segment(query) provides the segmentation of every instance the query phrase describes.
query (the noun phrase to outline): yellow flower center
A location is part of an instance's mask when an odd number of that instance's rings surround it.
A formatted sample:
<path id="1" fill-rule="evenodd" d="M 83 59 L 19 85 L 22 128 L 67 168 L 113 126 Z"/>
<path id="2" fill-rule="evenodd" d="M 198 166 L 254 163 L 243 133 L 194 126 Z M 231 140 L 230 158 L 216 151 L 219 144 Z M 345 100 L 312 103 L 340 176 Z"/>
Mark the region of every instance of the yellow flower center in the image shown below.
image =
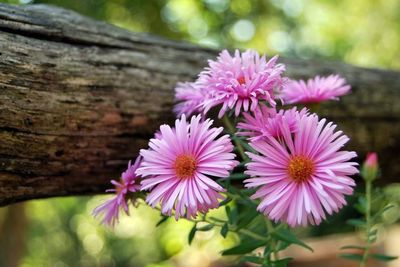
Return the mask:
<path id="1" fill-rule="evenodd" d="M 179 155 L 176 159 L 174 164 L 174 168 L 176 172 L 177 177 L 181 179 L 184 178 L 188 178 L 193 176 L 196 170 L 196 161 L 193 156 L 185 154 L 183 155 Z"/>
<path id="2" fill-rule="evenodd" d="M 313 161 L 308 158 L 304 156 L 298 155 L 299 156 L 294 156 L 290 159 L 288 167 L 288 173 L 291 179 L 292 179 L 297 183 L 301 183 L 306 181 L 310 179 L 314 171 L 314 165 Z"/>

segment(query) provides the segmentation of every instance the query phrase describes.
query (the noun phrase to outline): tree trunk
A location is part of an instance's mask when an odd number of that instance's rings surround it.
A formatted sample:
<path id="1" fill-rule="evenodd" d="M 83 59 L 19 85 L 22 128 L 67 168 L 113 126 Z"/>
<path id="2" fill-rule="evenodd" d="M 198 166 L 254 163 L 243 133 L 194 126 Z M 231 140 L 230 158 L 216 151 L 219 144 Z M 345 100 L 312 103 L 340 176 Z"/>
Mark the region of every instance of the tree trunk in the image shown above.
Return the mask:
<path id="1" fill-rule="evenodd" d="M 209 58 L 214 58 L 218 52 L 185 43 L 178 43 L 144 34 L 132 33 L 105 23 L 95 21 L 63 9 L 41 5 L 21 6 L 0 5 L 0 206 L 23 200 L 54 196 L 101 193 L 109 184 L 110 178 L 117 178 L 129 160 L 136 156 L 140 148 L 146 147 L 148 140 L 161 123 L 173 122 L 172 110 L 174 94 L 173 89 L 177 81 L 193 80 Z M 400 174 L 400 165 L 398 159 L 400 128 L 400 76 L 398 72 L 358 68 L 342 63 L 293 59 L 281 59 L 287 65 L 289 77 L 305 78 L 320 74 L 338 73 L 347 78 L 354 90 L 351 95 L 343 97 L 343 101 L 327 103 L 321 110 L 320 114 L 336 121 L 352 139 L 349 148 L 354 149 L 361 155 L 370 150 L 379 151 L 385 178 L 388 182 Z"/>

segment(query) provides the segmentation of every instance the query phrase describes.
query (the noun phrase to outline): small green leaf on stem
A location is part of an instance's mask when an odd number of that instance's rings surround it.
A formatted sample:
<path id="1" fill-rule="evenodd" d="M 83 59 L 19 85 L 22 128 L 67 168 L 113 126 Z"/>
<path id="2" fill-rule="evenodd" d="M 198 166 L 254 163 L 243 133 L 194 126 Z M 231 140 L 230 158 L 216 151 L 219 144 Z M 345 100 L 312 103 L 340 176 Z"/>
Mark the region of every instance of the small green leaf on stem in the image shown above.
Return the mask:
<path id="1" fill-rule="evenodd" d="M 346 221 L 347 224 L 357 227 L 365 227 L 366 225 L 366 221 L 362 219 L 350 219 Z"/>
<path id="2" fill-rule="evenodd" d="M 229 206 L 225 206 L 226 211 L 228 218 L 229 224 L 234 225 L 237 223 L 238 215 L 237 209 L 235 208 L 231 209 Z"/>
<path id="3" fill-rule="evenodd" d="M 276 251 L 281 251 L 285 249 L 291 245 L 291 243 L 283 241 L 282 241 L 280 242 L 279 242 L 276 248 Z"/>
<path id="4" fill-rule="evenodd" d="M 228 197 L 219 203 L 219 207 L 223 206 L 229 203 L 232 199 L 233 198 Z"/>
<path id="5" fill-rule="evenodd" d="M 215 222 L 223 223 L 227 222 L 226 221 L 212 216 L 210 217 L 209 218 L 209 219 Z"/>
<path id="6" fill-rule="evenodd" d="M 243 263 L 248 262 L 258 264 L 262 264 L 262 258 L 255 256 L 244 256 L 240 259 L 240 263 Z"/>
<path id="7" fill-rule="evenodd" d="M 194 225 L 189 233 L 188 237 L 188 241 L 189 245 L 191 244 L 195 236 L 197 229 L 197 224 L 194 224 Z"/>
<path id="8" fill-rule="evenodd" d="M 344 253 L 339 255 L 341 256 L 339 257 L 350 260 L 355 261 L 361 262 L 363 260 L 363 256 L 359 254 Z"/>
<path id="9" fill-rule="evenodd" d="M 220 232 L 221 236 L 223 236 L 225 239 L 229 230 L 228 225 L 229 224 L 225 223 L 224 224 L 222 227 Z"/>
<path id="10" fill-rule="evenodd" d="M 253 220 L 257 218 L 257 217 L 260 213 L 255 209 L 249 209 L 240 214 L 238 221 L 238 226 L 237 224 L 238 229 L 244 228 L 245 227 L 250 224 Z"/>
<path id="11" fill-rule="evenodd" d="M 168 220 L 170 217 L 164 216 L 157 222 L 156 227 L 158 227 L 159 226 Z"/>
<path id="12" fill-rule="evenodd" d="M 245 240 L 238 245 L 229 249 L 222 251 L 222 255 L 239 255 L 249 253 L 258 248 L 259 247 L 264 246 L 267 242 L 268 241 L 250 240 Z"/>
<path id="13" fill-rule="evenodd" d="M 364 196 L 360 196 L 358 199 L 358 201 L 354 206 L 360 213 L 365 214 L 367 209 L 367 202 L 365 197 Z"/>
<path id="14" fill-rule="evenodd" d="M 207 231 L 211 230 L 214 226 L 213 224 L 210 224 L 197 228 L 197 231 Z"/>
<path id="15" fill-rule="evenodd" d="M 242 180 L 248 178 L 249 176 L 243 173 L 235 173 L 231 174 L 228 178 L 232 180 Z"/>
<path id="16" fill-rule="evenodd" d="M 383 261 L 390 261 L 394 260 L 398 258 L 397 256 L 392 256 L 381 254 L 371 254 L 370 256 L 378 260 Z"/>
<path id="17" fill-rule="evenodd" d="M 344 246 L 340 248 L 341 250 L 350 249 L 354 249 L 365 250 L 365 246 L 351 245 L 346 245 L 348 246 Z"/>
<path id="18" fill-rule="evenodd" d="M 295 235 L 288 230 L 284 229 L 279 229 L 272 233 L 272 234 L 276 239 L 280 240 L 301 246 L 313 252 L 313 249 L 302 241 L 298 239 Z"/>
<path id="19" fill-rule="evenodd" d="M 271 261 L 271 266 L 276 267 L 285 267 L 287 266 L 289 262 L 293 260 L 293 258 L 289 257 L 287 258 L 285 258 L 274 261 Z"/>

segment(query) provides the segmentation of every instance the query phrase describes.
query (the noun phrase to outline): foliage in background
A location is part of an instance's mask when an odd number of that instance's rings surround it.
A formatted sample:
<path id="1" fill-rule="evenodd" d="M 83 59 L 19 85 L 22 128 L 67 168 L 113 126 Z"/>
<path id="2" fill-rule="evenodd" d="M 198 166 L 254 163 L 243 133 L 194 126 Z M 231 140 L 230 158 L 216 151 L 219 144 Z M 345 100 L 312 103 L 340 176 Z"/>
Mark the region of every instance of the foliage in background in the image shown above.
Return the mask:
<path id="1" fill-rule="evenodd" d="M 160 219 L 159 213 L 142 203 L 136 208 L 131 210 L 131 217 L 123 216 L 113 231 L 102 226 L 91 215 L 93 208 L 98 205 L 105 196 L 100 196 L 95 198 L 81 197 L 56 198 L 49 200 L 35 200 L 27 203 L 27 214 L 29 222 L 29 233 L 25 257 L 21 261 L 21 267 L 51 266 L 64 267 L 71 266 L 131 266 L 144 267 L 201 266 L 196 264 L 208 264 L 219 259 L 219 253 L 223 247 L 232 246 L 236 241 L 236 236 L 230 235 L 225 239 L 218 237 L 218 231 L 211 231 L 197 234 L 195 242 L 189 247 L 187 237 L 192 226 L 191 222 L 169 220 L 156 228 L 156 224 Z M 214 211 L 214 216 L 220 216 L 222 211 Z"/>
<path id="2" fill-rule="evenodd" d="M 361 176 L 365 182 L 365 191 L 364 195 L 359 194 L 358 201 L 355 205 L 356 209 L 365 217 L 361 219 L 351 219 L 347 221 L 347 223 L 360 229 L 365 234 L 365 245 L 348 245 L 341 248 L 347 252 L 340 255 L 343 258 L 360 262 L 360 266 L 365 267 L 370 259 L 375 259 L 379 261 L 391 261 L 396 259 L 399 257 L 376 253 L 372 253 L 372 247 L 376 242 L 378 238 L 379 227 L 389 225 L 386 218 L 388 217 L 387 212 L 396 207 L 396 201 L 393 199 L 379 188 L 373 188 L 373 183 L 378 177 L 378 168 L 377 153 L 369 153 L 361 169 Z M 394 223 L 398 217 L 393 221 Z"/>
<path id="3" fill-rule="evenodd" d="M 354 0 L 350 2 L 345 0 L 221 0 L 67 0 L 2 0 L 6 2 L 18 4 L 33 3 L 42 3 L 51 4 L 74 10 L 82 14 L 135 31 L 153 33 L 178 40 L 185 40 L 207 46 L 222 48 L 253 48 L 269 54 L 279 54 L 304 58 L 315 57 L 339 60 L 362 66 L 400 69 L 400 0 Z"/>

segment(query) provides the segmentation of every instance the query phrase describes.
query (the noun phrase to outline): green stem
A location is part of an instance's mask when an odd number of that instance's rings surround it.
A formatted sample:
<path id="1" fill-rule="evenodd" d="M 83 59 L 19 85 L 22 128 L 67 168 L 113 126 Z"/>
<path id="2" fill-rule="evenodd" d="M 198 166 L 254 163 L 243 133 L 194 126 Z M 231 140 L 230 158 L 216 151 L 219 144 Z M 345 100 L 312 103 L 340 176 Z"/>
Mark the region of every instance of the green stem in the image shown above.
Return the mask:
<path id="1" fill-rule="evenodd" d="M 222 119 L 223 122 L 227 129 L 231 135 L 234 135 L 235 133 L 236 132 L 234 127 L 229 119 L 230 118 L 226 115 L 224 115 Z M 243 147 L 237 139 L 233 139 L 233 141 L 235 144 L 242 159 L 245 161 L 248 159 L 244 151 L 244 149 Z"/>
<path id="2" fill-rule="evenodd" d="M 267 238 L 260 235 L 249 230 L 245 229 L 241 229 L 237 232 L 244 235 L 246 235 L 255 239 L 258 240 L 266 241 L 267 239 Z M 224 224 L 220 224 L 213 222 L 210 221 L 206 219 L 201 221 L 207 223 L 215 225 L 213 226 L 223 227 Z M 229 231 L 234 232 L 236 232 L 234 229 L 230 228 Z"/>
<path id="3" fill-rule="evenodd" d="M 224 193 L 233 200 L 237 200 L 242 198 L 238 195 L 234 194 L 233 194 L 227 191 L 225 192 Z"/>
<path id="4" fill-rule="evenodd" d="M 248 236 L 253 238 L 257 240 L 266 241 L 267 239 L 267 238 L 251 231 L 246 229 L 241 229 L 238 231 L 237 232 Z M 188 219 L 188 220 L 196 223 L 203 222 L 219 227 L 223 227 L 224 225 L 222 222 L 221 224 L 205 219 Z M 232 232 L 236 232 L 235 229 L 230 228 L 229 231 Z"/>
<path id="5" fill-rule="evenodd" d="M 231 232 L 237 232 L 250 237 L 257 240 L 265 241 L 269 240 L 269 239 L 256 233 L 246 229 L 241 229 L 237 231 L 235 229 L 229 228 L 231 229 L 227 229 Z M 224 223 L 219 223 L 213 222 L 205 218 L 199 219 L 192 219 L 184 218 L 187 220 L 195 223 L 204 222 L 213 225 L 213 226 L 222 227 L 224 226 Z M 158 207 L 153 207 L 156 209 L 160 211 L 162 210 Z"/>
<path id="6" fill-rule="evenodd" d="M 266 241 L 267 239 L 267 238 L 260 235 L 249 230 L 245 229 L 240 229 L 239 232 L 240 233 L 244 235 L 246 235 L 253 238 L 257 240 Z"/>
<path id="7" fill-rule="evenodd" d="M 271 247 L 273 251 L 273 256 L 275 261 L 279 260 L 279 254 L 276 248 L 277 245 L 275 239 L 270 235 L 271 237 Z M 270 234 L 275 230 L 273 225 L 271 221 L 267 218 L 265 219 L 267 228 L 268 234 Z"/>
<path id="8" fill-rule="evenodd" d="M 369 239 L 369 234 L 371 230 L 371 201 L 372 203 L 371 197 L 372 181 L 370 180 L 366 180 L 366 215 L 365 213 L 366 221 L 366 228 L 367 244 L 366 244 L 361 263 L 360 262 L 360 267 L 365 267 L 369 256 L 369 252 L 371 244 L 372 243 L 370 237 Z"/>

